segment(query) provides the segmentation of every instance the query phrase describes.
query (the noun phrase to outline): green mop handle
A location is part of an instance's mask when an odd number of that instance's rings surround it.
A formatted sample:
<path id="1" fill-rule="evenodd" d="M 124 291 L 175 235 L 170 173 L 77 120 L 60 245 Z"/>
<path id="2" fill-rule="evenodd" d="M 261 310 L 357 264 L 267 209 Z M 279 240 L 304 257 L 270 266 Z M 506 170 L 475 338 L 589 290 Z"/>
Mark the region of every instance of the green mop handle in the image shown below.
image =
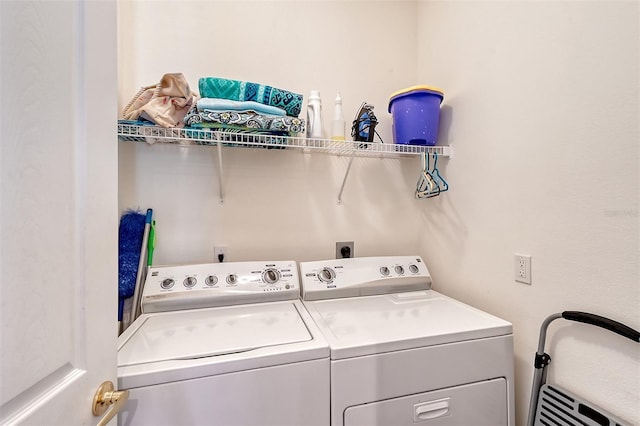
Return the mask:
<path id="1" fill-rule="evenodd" d="M 147 263 L 147 267 L 151 267 L 153 263 L 153 257 L 155 246 L 156 238 L 155 229 L 156 221 L 152 220 L 149 232 L 148 244 L 148 248 Z"/>

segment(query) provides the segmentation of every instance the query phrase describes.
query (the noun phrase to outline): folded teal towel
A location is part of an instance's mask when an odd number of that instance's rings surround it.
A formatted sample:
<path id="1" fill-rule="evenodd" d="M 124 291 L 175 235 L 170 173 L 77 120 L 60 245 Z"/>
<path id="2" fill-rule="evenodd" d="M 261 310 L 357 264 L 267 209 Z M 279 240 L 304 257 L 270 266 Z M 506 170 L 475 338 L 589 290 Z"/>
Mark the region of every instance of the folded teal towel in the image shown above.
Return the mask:
<path id="1" fill-rule="evenodd" d="M 286 111 L 280 108 L 251 101 L 235 101 L 226 99 L 212 98 L 202 98 L 197 101 L 197 109 L 200 111 L 206 110 L 215 111 L 229 111 L 244 112 L 253 111 L 257 113 L 278 116 L 286 116 Z"/>
<path id="2" fill-rule="evenodd" d="M 292 92 L 265 85 L 249 82 L 213 77 L 204 77 L 199 79 L 199 89 L 201 98 L 216 98 L 233 100 L 238 101 L 254 101 L 266 105 L 274 106 L 284 109 L 288 116 L 297 117 L 301 112 L 303 100 L 303 96 Z"/>
<path id="3" fill-rule="evenodd" d="M 184 121 L 186 126 L 191 127 L 229 127 L 237 129 L 258 130 L 286 132 L 290 134 L 304 133 L 305 129 L 305 120 L 295 117 L 266 115 L 253 112 L 221 111 L 199 110 L 193 107 L 186 115 Z"/>

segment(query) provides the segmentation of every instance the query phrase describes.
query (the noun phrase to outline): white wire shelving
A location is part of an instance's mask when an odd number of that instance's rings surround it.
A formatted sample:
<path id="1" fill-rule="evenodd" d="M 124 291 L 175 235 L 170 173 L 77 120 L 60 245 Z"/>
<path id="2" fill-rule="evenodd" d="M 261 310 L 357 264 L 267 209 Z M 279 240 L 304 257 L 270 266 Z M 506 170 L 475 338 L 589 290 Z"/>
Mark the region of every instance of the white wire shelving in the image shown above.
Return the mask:
<path id="1" fill-rule="evenodd" d="M 171 144 L 183 146 L 216 146 L 218 150 L 218 173 L 220 181 L 220 202 L 224 201 L 222 174 L 222 147 L 241 147 L 275 149 L 293 149 L 308 153 L 320 153 L 351 157 L 338 196 L 338 203 L 341 203 L 344 188 L 354 157 L 398 158 L 422 155 L 424 153 L 436 154 L 439 156 L 451 158 L 453 153 L 451 146 L 422 146 L 373 142 L 343 141 L 290 136 L 278 136 L 259 134 L 229 132 L 216 130 L 189 128 L 165 128 L 156 126 L 122 123 L 118 123 L 117 135 L 121 141 Z"/>
<path id="2" fill-rule="evenodd" d="M 337 155 L 380 157 L 395 157 L 419 155 L 424 152 L 434 153 L 444 157 L 451 157 L 451 146 L 419 146 L 370 142 L 339 141 L 327 139 L 318 139 L 290 136 L 276 136 L 245 133 L 238 133 L 191 128 L 165 128 L 154 126 L 126 124 L 118 123 L 118 135 L 121 140 L 137 142 L 178 144 L 183 145 L 204 145 L 215 146 L 220 143 L 224 146 L 240 146 L 277 149 L 297 149 L 309 152 L 319 152 Z"/>

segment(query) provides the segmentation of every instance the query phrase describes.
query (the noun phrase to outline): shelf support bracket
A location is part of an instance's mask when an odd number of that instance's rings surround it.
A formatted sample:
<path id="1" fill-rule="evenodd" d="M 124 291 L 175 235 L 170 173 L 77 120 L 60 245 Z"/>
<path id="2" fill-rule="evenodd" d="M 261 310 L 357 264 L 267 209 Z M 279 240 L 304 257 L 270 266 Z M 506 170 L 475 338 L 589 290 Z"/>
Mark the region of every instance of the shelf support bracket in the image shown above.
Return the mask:
<path id="1" fill-rule="evenodd" d="M 348 176 L 351 168 L 354 157 L 352 156 L 349 161 L 349 162 L 340 190 L 338 195 L 338 199 L 337 203 L 340 204 L 342 203 L 342 196 L 347 179 Z"/>
<path id="2" fill-rule="evenodd" d="M 219 200 L 220 204 L 224 204 L 223 182 L 222 163 L 222 147 L 221 149 L 222 143 L 219 138 L 216 134 L 216 141 L 218 156 L 218 167 L 219 189 Z"/>

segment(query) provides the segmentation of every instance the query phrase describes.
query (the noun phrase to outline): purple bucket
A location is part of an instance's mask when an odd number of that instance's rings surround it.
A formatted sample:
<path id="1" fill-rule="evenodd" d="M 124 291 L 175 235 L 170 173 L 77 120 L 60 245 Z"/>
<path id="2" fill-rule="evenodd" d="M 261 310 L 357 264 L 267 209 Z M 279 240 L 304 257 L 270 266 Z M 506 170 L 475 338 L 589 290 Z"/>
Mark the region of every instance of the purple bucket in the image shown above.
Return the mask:
<path id="1" fill-rule="evenodd" d="M 419 145 L 435 145 L 437 141 L 440 112 L 440 106 L 444 97 L 443 91 L 437 88 L 426 86 L 414 86 L 394 93 L 390 98 L 388 109 L 392 116 L 392 127 L 394 143 L 398 144 Z"/>

